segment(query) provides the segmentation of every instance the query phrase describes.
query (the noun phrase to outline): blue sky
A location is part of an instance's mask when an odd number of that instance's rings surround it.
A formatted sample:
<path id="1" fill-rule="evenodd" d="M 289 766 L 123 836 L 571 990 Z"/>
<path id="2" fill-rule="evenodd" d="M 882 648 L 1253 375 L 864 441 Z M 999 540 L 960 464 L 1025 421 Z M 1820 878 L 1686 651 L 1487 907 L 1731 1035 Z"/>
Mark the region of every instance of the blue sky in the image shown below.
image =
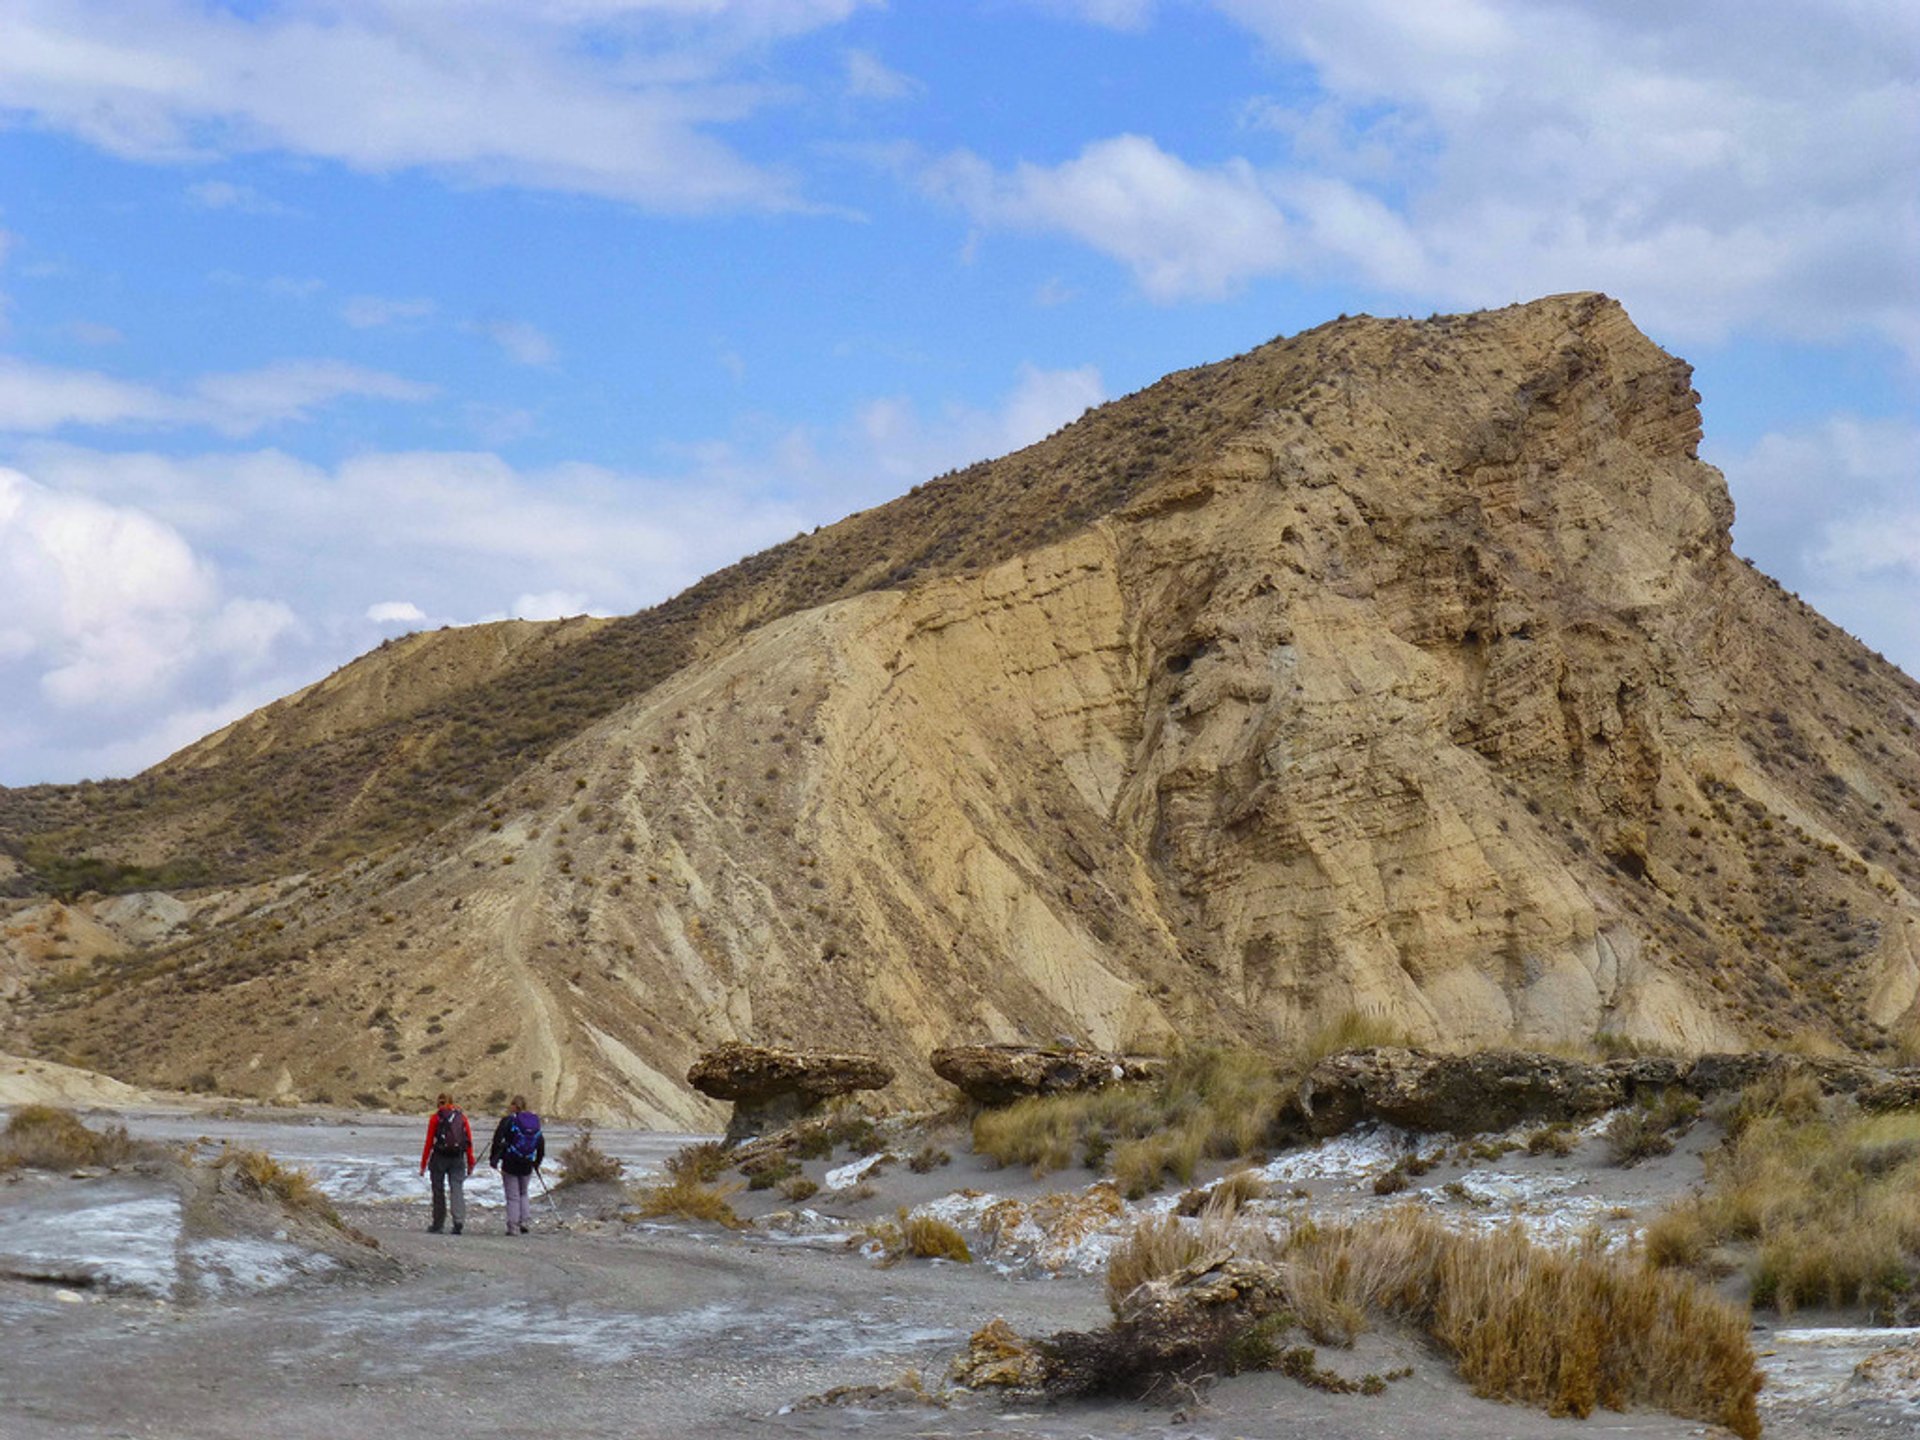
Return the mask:
<path id="1" fill-rule="evenodd" d="M 0 784 L 125 774 L 404 630 L 502 617 L 629 612 L 752 550 L 890 497 L 931 474 L 1035 440 L 1098 401 L 1346 312 L 1422 315 L 1592 288 L 1618 295 L 1647 332 L 1697 365 L 1711 460 L 1726 470 L 1740 512 L 1736 548 L 1913 674 L 1920 665 L 1920 12 L 1904 0 L 1698 0 L 946 0 L 886 5 L 855 0 L 0 0 L 0 751 Z"/>

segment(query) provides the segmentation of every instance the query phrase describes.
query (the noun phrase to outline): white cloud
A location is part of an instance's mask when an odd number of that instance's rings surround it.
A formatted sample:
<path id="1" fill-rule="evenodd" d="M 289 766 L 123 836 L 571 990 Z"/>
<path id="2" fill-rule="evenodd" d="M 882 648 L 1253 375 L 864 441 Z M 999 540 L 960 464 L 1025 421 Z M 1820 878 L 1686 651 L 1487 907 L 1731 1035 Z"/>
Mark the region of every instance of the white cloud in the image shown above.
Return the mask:
<path id="1" fill-rule="evenodd" d="M 510 618 L 539 621 L 553 620 L 589 613 L 588 596 L 578 592 L 555 590 L 534 594 L 523 594 L 517 597 L 509 611 Z"/>
<path id="2" fill-rule="evenodd" d="M 201 377 L 193 386 L 202 403 L 187 409 L 226 434 L 244 435 L 272 424 L 309 419 L 316 408 L 344 398 L 367 398 L 399 402 L 422 402 L 437 393 L 434 387 L 340 361 L 324 360 L 288 360 L 250 371 Z"/>
<path id="3" fill-rule="evenodd" d="M 964 151 L 932 167 L 930 183 L 982 226 L 1066 233 L 1125 264 L 1154 299 L 1216 298 L 1259 276 L 1283 273 L 1366 284 L 1424 305 L 1490 305 L 1568 289 L 1603 288 L 1621 297 L 1641 322 L 1680 341 L 1713 340 L 1743 326 L 1816 341 L 1873 333 L 1920 357 L 1920 190 L 1910 180 L 1920 165 L 1920 8 L 1876 0 L 1836 7 L 1797 0 L 1706 0 L 1678 7 L 1597 0 L 1470 0 L 1418 6 L 1390 0 L 1212 0 L 1288 65 L 1306 67 L 1318 89 L 1244 107 L 1261 154 L 1198 166 L 1136 134 L 1095 141 L 1068 160 L 991 166 Z M 1143 23 L 1149 5 L 1066 5 L 1098 23 Z"/>
<path id="4" fill-rule="evenodd" d="M 428 617 L 417 605 L 407 601 L 389 601 L 374 604 L 365 611 L 365 618 L 377 624 L 400 624 L 417 625 L 425 622 Z"/>
<path id="5" fill-rule="evenodd" d="M 250 371 L 202 376 L 184 391 L 169 392 L 91 371 L 52 366 L 0 355 L 0 432 L 43 433 L 70 427 L 152 426 L 207 426 L 229 435 L 247 435 L 270 425 L 308 420 L 319 407 L 345 398 L 367 398 L 398 402 L 421 402 L 435 395 L 435 388 L 378 371 L 330 360 L 289 360 Z"/>
<path id="6" fill-rule="evenodd" d="M 1805 429 L 1769 433 L 1744 451 L 1720 454 L 1710 445 L 1705 453 L 1725 470 L 1737 508 L 1736 549 L 1832 619 L 1860 636 L 1868 635 L 1911 674 L 1920 675 L 1920 484 L 1920 424 L 1906 420 L 1870 420 L 1837 416 Z"/>
<path id="7" fill-rule="evenodd" d="M 0 753 L 0 784 L 136 769 L 233 715 L 240 696 L 256 704 L 310 682 L 404 626 L 466 622 L 508 614 L 529 618 L 626 613 L 662 599 L 743 555 L 886 498 L 945 469 L 1036 441 L 1105 398 L 1097 370 L 1022 367 L 1007 393 L 991 406 L 949 405 L 927 415 L 902 400 L 872 401 L 835 426 L 785 429 L 687 448 L 672 473 L 640 474 L 580 463 L 521 470 L 491 452 L 370 453 L 323 467 L 271 449 L 190 457 L 105 451 L 43 441 L 25 448 L 0 508 L 0 572 L 37 600 L 0 618 L 0 686 L 34 699 L 12 716 L 15 733 Z M 30 526 L 8 518 L 26 507 L 36 518 Z M 138 692 L 137 715 L 120 705 Z"/>
<path id="8" fill-rule="evenodd" d="M 133 714 L 142 722 L 153 701 L 166 699 L 188 675 L 231 679 L 259 668 L 294 621 L 290 609 L 275 601 L 223 598 L 214 572 L 177 530 L 148 513 L 47 487 L 16 471 L 0 469 L 0 573 L 8 578 L 9 603 L 0 624 L 0 672 L 16 705 L 30 711 L 37 695 L 47 727 L 57 732 L 111 715 Z"/>
<path id="9" fill-rule="evenodd" d="M 873 52 L 851 48 L 845 55 L 846 76 L 845 85 L 847 94 L 853 98 L 881 101 L 891 101 L 907 98 L 920 92 L 923 88 L 915 79 L 888 68 Z"/>
<path id="10" fill-rule="evenodd" d="M 599 195 L 671 212 L 794 208 L 799 202 L 790 179 L 747 161 L 713 132 L 780 100 L 784 92 L 736 75 L 753 73 L 735 58 L 770 41 L 838 23 L 862 0 L 637 0 L 530 5 L 471 0 L 416 7 L 383 0 L 298 0 L 240 11 L 177 0 L 15 0 L 0 53 L 0 108 L 124 158 L 172 164 L 269 150 L 328 160 L 365 173 L 434 170 L 469 184 L 518 186 Z"/>
<path id="11" fill-rule="evenodd" d="M 977 223 L 1025 230 L 1065 232 L 1130 266 L 1145 293 L 1160 301 L 1222 297 L 1253 276 L 1280 271 L 1296 261 L 1289 225 L 1266 180 L 1243 159 L 1206 169 L 1190 166 L 1145 137 L 1126 135 L 1088 145 L 1077 158 L 1051 168 L 1023 163 L 1002 177 L 977 156 L 961 151 L 932 166 L 925 175 L 929 188 L 959 204 Z"/>
<path id="12" fill-rule="evenodd" d="M 550 338 L 532 324 L 521 321 L 490 320 L 477 322 L 468 327 L 472 332 L 489 338 L 512 360 L 522 365 L 541 366 L 552 364 L 557 357 L 557 350 Z"/>
<path id="13" fill-rule="evenodd" d="M 186 187 L 187 197 L 198 207 L 210 210 L 224 210 L 244 214 L 268 216 L 293 214 L 290 208 L 249 186 L 227 181 L 212 180 L 193 183 Z"/>
<path id="14" fill-rule="evenodd" d="M 437 308 L 432 300 L 424 298 L 391 298 L 368 295 L 351 297 L 342 308 L 341 315 L 348 325 L 357 329 L 378 328 L 423 320 L 431 316 Z"/>

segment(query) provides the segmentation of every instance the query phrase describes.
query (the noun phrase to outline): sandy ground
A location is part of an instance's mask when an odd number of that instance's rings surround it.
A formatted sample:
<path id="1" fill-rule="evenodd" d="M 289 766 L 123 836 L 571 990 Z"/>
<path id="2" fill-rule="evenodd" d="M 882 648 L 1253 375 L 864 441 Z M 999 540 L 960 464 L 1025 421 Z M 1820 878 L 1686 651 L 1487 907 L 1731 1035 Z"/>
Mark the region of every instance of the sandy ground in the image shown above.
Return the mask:
<path id="1" fill-rule="evenodd" d="M 0 1435 L 9 1440 L 133 1436 L 334 1440 L 341 1434 L 473 1437 L 860 1436 L 883 1440 L 957 1437 L 1192 1437 L 1198 1440 L 1388 1440 L 1562 1440 L 1571 1436 L 1681 1437 L 1713 1434 L 1707 1427 L 1658 1415 L 1603 1415 L 1575 1423 L 1473 1398 L 1441 1359 L 1413 1341 L 1381 1335 L 1321 1359 L 1350 1375 L 1413 1367 L 1381 1397 L 1327 1395 L 1274 1375 L 1247 1376 L 1142 1404 L 1042 1406 L 960 1395 L 943 1407 L 889 1398 L 824 1406 L 805 1402 L 837 1386 L 885 1386 L 915 1370 L 933 1387 L 970 1332 L 997 1315 L 1026 1335 L 1103 1324 L 1107 1313 L 1096 1273 L 1069 1262 L 1049 1279 L 1022 1254 L 970 1266 L 914 1261 L 883 1269 L 841 1244 L 831 1212 L 881 1214 L 964 1186 L 1034 1199 L 1044 1187 L 1023 1174 L 988 1171 L 964 1155 L 926 1177 L 893 1171 L 878 1196 L 820 1201 L 824 1219 L 794 1235 L 624 1224 L 601 1217 L 611 1195 L 537 1197 L 534 1235 L 504 1235 L 496 1185 L 483 1168 L 465 1236 L 429 1235 L 417 1162 L 421 1122 L 363 1115 L 297 1115 L 246 1110 L 228 1117 L 178 1111 L 125 1116 L 136 1133 L 173 1140 L 230 1139 L 305 1165 L 405 1269 L 399 1278 L 272 1273 L 190 1301 L 168 1294 L 150 1223 L 154 1204 L 124 1177 L 0 1183 L 0 1271 L 42 1271 L 44 1281 L 0 1280 Z M 1920 1434 L 1920 1408 L 1861 1398 L 1848 1385 L 1853 1363 L 1899 1336 L 1804 1324 L 1757 1334 L 1769 1371 L 1768 1434 L 1791 1440 Z M 1598 1185 L 1606 1209 L 1626 1208 L 1614 1190 L 1670 1186 L 1655 1170 L 1584 1172 L 1577 1163 L 1511 1157 L 1472 1169 L 1491 1190 L 1541 1184 L 1553 1207 Z M 601 1144 L 637 1170 L 656 1165 L 687 1137 L 602 1131 Z M 1328 1174 L 1299 1175 L 1297 1187 L 1336 1201 Z M 90 1258 L 109 1283 L 64 1284 Z M 758 1212 L 777 1204 L 765 1193 L 740 1198 Z"/>

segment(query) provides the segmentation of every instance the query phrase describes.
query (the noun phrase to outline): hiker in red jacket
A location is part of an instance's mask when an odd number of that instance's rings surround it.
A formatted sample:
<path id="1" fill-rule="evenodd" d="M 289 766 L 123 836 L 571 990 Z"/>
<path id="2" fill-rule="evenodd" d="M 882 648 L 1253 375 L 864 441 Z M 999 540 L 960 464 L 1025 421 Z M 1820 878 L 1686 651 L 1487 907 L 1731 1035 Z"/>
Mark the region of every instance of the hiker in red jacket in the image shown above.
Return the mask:
<path id="1" fill-rule="evenodd" d="M 453 1103 L 451 1095 L 443 1092 L 438 1096 L 436 1113 L 430 1118 L 420 1166 L 423 1175 L 432 1169 L 432 1222 L 428 1228 L 431 1233 L 441 1233 L 448 1213 L 447 1190 L 451 1190 L 452 1234 L 463 1233 L 465 1216 L 464 1181 L 475 1168 L 471 1129 L 468 1119 Z"/>

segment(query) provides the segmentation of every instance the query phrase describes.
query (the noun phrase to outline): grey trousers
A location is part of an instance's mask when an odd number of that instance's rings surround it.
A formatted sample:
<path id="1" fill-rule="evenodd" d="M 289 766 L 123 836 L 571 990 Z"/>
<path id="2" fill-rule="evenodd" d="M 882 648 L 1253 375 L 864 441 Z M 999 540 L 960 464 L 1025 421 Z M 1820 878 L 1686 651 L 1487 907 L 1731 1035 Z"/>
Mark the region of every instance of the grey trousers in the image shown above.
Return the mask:
<path id="1" fill-rule="evenodd" d="M 503 1169 L 501 1173 L 506 1204 L 506 1228 L 510 1234 L 517 1228 L 524 1230 L 529 1219 L 529 1188 L 532 1174 L 516 1175 Z"/>
<path id="2" fill-rule="evenodd" d="M 432 1187 L 432 1226 L 436 1229 L 442 1228 L 448 1215 L 448 1193 L 450 1189 L 451 1215 L 453 1225 L 463 1227 L 466 1216 L 466 1205 L 464 1195 L 464 1181 L 466 1177 L 466 1164 L 464 1155 L 445 1156 L 434 1155 L 429 1158 L 429 1171 Z"/>

